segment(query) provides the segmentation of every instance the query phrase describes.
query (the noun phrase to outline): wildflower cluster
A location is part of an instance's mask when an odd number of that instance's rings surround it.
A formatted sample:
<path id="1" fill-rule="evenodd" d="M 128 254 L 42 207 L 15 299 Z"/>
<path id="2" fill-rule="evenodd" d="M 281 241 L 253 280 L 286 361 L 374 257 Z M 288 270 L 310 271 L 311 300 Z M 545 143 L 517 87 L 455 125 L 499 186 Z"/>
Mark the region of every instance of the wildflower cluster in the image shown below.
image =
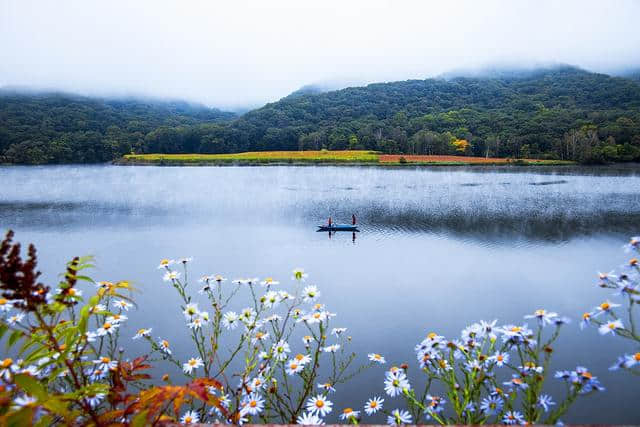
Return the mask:
<path id="1" fill-rule="evenodd" d="M 386 414 L 388 424 L 395 425 L 425 422 L 443 424 L 495 424 L 556 423 L 579 395 L 586 395 L 603 389 L 596 377 L 581 366 L 570 372 L 558 372 L 553 376 L 567 382 L 567 393 L 559 403 L 542 391 L 553 351 L 552 346 L 557 339 L 561 328 L 569 320 L 555 313 L 540 309 L 524 318 L 535 320 L 536 328 L 531 330 L 527 324 L 497 326 L 497 321 L 474 323 L 462 331 L 459 339 L 449 340 L 435 333 L 430 333 L 414 348 L 420 371 L 427 377 L 422 379 L 424 386 L 413 387 L 408 377 L 409 365 L 393 366 L 385 372 L 384 389 L 388 399 L 404 400 L 405 406 L 386 411 L 382 407 L 383 399 L 376 397 L 369 400 L 364 407 L 368 415 L 381 411 Z M 441 396 L 431 392 L 435 388 L 446 391 Z"/>
<path id="2" fill-rule="evenodd" d="M 618 336 L 633 341 L 636 348 L 632 353 L 621 355 L 609 369 L 614 370 L 622 369 L 640 375 L 640 337 L 637 330 L 636 323 L 638 313 L 636 308 L 640 303 L 640 264 L 637 257 L 640 252 L 640 235 L 632 238 L 625 248 L 626 253 L 632 253 L 632 257 L 620 270 L 618 274 L 613 271 L 606 273 L 598 273 L 598 287 L 613 290 L 612 296 L 621 303 L 605 300 L 590 311 L 583 313 L 580 327 L 583 328 L 591 326 L 596 327 L 601 335 L 607 335 Z"/>
<path id="3" fill-rule="evenodd" d="M 240 424 L 247 422 L 273 422 L 311 424 L 322 424 L 324 417 L 333 412 L 333 403 L 327 398 L 337 385 L 345 382 L 367 366 L 353 367 L 355 353 L 346 351 L 351 339 L 346 333 L 346 328 L 329 326 L 336 314 L 331 312 L 320 301 L 321 292 L 316 286 L 307 284 L 308 275 L 301 269 L 294 270 L 289 288 L 273 278 L 243 278 L 230 281 L 220 275 L 207 275 L 199 278 L 198 303 L 189 291 L 188 268 L 191 258 L 177 260 L 163 259 L 158 267 L 164 271 L 163 278 L 174 287 L 181 299 L 186 331 L 191 335 L 195 352 L 185 361 L 177 361 L 166 338 L 143 334 L 151 346 L 151 356 L 156 352 L 182 369 L 186 376 L 202 375 L 220 382 L 221 388 L 208 390 L 222 403 L 223 411 L 216 407 L 201 406 L 192 409 L 182 418 L 194 422 L 222 422 Z M 249 305 L 243 307 L 234 305 L 237 296 L 248 296 Z M 321 371 L 321 362 L 331 367 Z M 358 414 L 354 411 L 351 416 L 354 420 Z"/>

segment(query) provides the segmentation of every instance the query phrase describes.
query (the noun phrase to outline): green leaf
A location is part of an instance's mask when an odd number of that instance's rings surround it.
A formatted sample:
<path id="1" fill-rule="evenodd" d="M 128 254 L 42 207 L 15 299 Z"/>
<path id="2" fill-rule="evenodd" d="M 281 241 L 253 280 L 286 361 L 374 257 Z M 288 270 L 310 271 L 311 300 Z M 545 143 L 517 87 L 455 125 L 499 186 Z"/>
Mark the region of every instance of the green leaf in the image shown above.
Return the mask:
<path id="1" fill-rule="evenodd" d="M 9 329 L 8 325 L 5 323 L 0 323 L 0 339 L 2 338 Z"/>
<path id="2" fill-rule="evenodd" d="M 9 414 L 7 418 L 7 427 L 21 427 L 31 425 L 33 424 L 34 408 L 30 406 L 26 406 L 15 412 Z"/>
<path id="3" fill-rule="evenodd" d="M 142 427 L 146 425 L 147 425 L 147 417 L 149 410 L 145 410 L 136 414 L 132 419 L 130 425 L 132 427 Z"/>
<path id="4" fill-rule="evenodd" d="M 35 424 L 34 427 L 47 427 L 53 425 L 53 417 L 50 415 L 46 414 L 42 416 L 41 416 Z"/>
<path id="5" fill-rule="evenodd" d="M 22 331 L 18 330 L 14 330 L 11 334 L 7 342 L 6 348 L 8 349 L 10 348 L 24 335 Z"/>
<path id="6" fill-rule="evenodd" d="M 48 398 L 48 394 L 44 386 L 38 381 L 34 378 L 29 375 L 25 374 L 18 374 L 14 376 L 14 382 L 22 389 L 28 394 L 34 396 L 39 400 L 45 402 Z"/>

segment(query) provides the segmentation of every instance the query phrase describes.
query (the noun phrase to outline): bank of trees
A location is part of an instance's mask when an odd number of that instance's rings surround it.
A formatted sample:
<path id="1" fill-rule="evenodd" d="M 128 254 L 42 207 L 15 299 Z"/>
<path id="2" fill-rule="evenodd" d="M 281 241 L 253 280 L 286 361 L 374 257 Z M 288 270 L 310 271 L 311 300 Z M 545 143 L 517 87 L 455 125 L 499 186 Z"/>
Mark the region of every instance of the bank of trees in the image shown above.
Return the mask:
<path id="1" fill-rule="evenodd" d="M 640 84 L 635 80 L 591 73 L 570 66 L 488 78 L 434 79 L 375 84 L 325 93 L 299 92 L 236 118 L 227 113 L 194 106 L 146 107 L 101 102 L 107 106 L 85 106 L 53 105 L 46 99 L 13 100 L 9 109 L 5 97 L 0 98 L 0 154 L 5 161 L 38 163 L 78 161 L 85 162 L 109 160 L 127 152 L 148 153 L 221 153 L 270 150 L 364 149 L 392 153 L 421 154 L 455 154 L 494 157 L 528 157 L 575 160 L 583 162 L 640 161 Z"/>

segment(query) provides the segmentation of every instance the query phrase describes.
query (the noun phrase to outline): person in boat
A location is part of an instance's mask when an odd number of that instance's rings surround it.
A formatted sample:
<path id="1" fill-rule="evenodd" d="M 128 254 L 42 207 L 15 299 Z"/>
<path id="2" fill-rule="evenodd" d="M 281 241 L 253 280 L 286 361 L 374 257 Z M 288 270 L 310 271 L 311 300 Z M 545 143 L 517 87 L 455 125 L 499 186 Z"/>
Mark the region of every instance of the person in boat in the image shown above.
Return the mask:
<path id="1" fill-rule="evenodd" d="M 332 226 L 332 219 L 330 216 L 328 219 L 328 227 L 331 228 Z"/>
<path id="2" fill-rule="evenodd" d="M 352 225 L 354 225 L 355 227 L 356 223 L 356 218 L 354 214 L 352 214 Z"/>

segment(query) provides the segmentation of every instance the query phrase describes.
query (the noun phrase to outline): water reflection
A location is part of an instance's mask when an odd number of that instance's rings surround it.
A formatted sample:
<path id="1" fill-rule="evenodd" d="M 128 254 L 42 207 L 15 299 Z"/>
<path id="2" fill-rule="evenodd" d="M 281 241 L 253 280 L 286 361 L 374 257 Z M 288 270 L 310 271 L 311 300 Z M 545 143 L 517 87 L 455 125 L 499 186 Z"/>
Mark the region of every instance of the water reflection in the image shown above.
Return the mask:
<path id="1" fill-rule="evenodd" d="M 452 338 L 471 321 L 499 319 L 501 323 L 520 323 L 524 314 L 543 307 L 577 319 L 582 312 L 611 296 L 593 285 L 596 270 L 606 271 L 626 261 L 620 247 L 630 235 L 637 235 L 640 222 L 640 179 L 633 170 L 504 168 L 438 169 L 397 169 L 320 167 L 184 168 L 67 166 L 30 168 L 0 167 L 0 229 L 15 228 L 18 240 L 37 244 L 44 280 L 54 282 L 64 263 L 74 255 L 95 254 L 99 269 L 91 274 L 98 280 L 129 279 L 141 292 L 137 297 L 140 306 L 122 332 L 125 337 L 137 326 L 150 326 L 173 340 L 177 357 L 189 357 L 188 341 L 178 308 L 172 317 L 174 295 L 158 275 L 157 260 L 167 257 L 195 256 L 191 277 L 219 273 L 226 277 L 272 277 L 285 282 L 293 267 L 304 267 L 322 291 L 323 302 L 338 315 L 334 326 L 349 327 L 355 352 L 379 352 L 395 363 L 414 361 L 413 346 L 430 330 Z M 580 331 L 574 323 L 560 339 L 553 369 L 573 369 L 577 363 L 589 366 L 610 390 L 618 390 L 581 403 L 565 422 L 634 423 L 640 421 L 640 409 L 633 405 L 640 383 L 607 370 L 617 355 L 630 350 L 622 341 L 598 336 L 596 331 Z M 382 371 L 370 371 L 338 391 L 334 398 L 356 406 L 381 390 Z M 317 226 L 330 216 L 344 220 L 356 214 L 360 233 L 316 233 Z M 131 352 L 147 350 L 137 341 L 130 344 Z M 558 384 L 550 380 L 551 391 L 562 391 Z"/>

